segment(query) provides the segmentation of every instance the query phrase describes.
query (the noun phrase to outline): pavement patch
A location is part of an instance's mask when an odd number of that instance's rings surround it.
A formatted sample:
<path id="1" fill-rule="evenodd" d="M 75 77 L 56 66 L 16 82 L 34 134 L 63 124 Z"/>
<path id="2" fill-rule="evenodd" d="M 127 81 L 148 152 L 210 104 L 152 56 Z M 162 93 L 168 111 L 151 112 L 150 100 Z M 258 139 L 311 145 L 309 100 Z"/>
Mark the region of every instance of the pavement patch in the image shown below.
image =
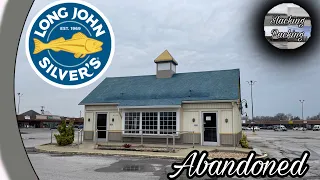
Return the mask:
<path id="1" fill-rule="evenodd" d="M 130 160 L 123 160 L 123 159 L 109 166 L 100 168 L 93 170 L 96 172 L 107 172 L 114 173 L 129 172 L 133 172 L 142 173 L 148 172 L 156 174 L 161 174 L 161 172 L 165 170 L 165 166 L 170 165 L 171 163 L 167 161 L 159 159 L 154 159 L 151 161 L 147 159 L 138 159 L 134 161 Z M 157 163 L 156 165 L 154 164 Z"/>

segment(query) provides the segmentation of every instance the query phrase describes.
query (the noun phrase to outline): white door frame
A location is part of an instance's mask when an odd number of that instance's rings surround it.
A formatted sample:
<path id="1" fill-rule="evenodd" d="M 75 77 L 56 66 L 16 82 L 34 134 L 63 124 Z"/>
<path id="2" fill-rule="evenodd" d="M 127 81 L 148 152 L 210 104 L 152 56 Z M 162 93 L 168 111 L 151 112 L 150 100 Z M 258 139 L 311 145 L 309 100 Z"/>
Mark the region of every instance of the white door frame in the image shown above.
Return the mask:
<path id="1" fill-rule="evenodd" d="M 98 115 L 101 114 L 105 114 L 106 116 L 106 130 L 108 130 L 108 112 L 96 112 L 95 124 L 95 128 L 97 131 L 97 125 Z M 108 135 L 107 131 L 105 132 L 106 134 L 106 138 L 98 138 L 98 134 L 97 132 L 96 135 L 97 137 L 96 137 L 99 142 L 99 140 L 102 141 L 107 141 Z"/>
<path id="2" fill-rule="evenodd" d="M 204 146 L 218 146 L 220 145 L 220 141 L 219 126 L 219 118 L 218 111 L 200 111 L 200 122 L 201 138 L 201 145 Z M 217 138 L 217 142 L 205 142 L 204 139 L 204 127 L 203 120 L 204 116 L 202 115 L 205 113 L 215 113 L 216 115 L 216 128 Z"/>

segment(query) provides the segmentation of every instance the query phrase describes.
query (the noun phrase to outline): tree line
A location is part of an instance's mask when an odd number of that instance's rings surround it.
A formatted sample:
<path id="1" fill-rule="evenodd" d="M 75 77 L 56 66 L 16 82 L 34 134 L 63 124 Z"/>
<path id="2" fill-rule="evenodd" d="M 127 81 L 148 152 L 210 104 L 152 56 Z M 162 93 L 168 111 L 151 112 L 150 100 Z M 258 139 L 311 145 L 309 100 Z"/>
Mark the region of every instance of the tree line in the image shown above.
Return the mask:
<path id="1" fill-rule="evenodd" d="M 275 114 L 277 115 L 271 116 L 254 116 L 253 120 L 258 121 L 268 121 L 287 120 L 301 120 L 301 117 L 297 116 L 293 116 L 293 115 L 289 113 L 290 114 L 280 113 Z M 320 120 L 320 112 L 319 114 L 314 116 L 309 116 L 303 118 L 306 120 Z M 242 120 L 248 120 L 248 117 L 246 116 L 242 116 Z"/>

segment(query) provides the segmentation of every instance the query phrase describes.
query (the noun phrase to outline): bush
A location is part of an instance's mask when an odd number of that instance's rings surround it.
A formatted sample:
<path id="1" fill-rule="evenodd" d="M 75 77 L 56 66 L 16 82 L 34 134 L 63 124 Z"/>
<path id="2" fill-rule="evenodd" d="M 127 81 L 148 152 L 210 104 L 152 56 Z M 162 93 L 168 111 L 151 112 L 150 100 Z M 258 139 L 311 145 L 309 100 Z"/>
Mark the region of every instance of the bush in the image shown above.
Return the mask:
<path id="1" fill-rule="evenodd" d="M 131 146 L 131 144 L 124 144 L 123 147 L 128 148 L 132 147 Z"/>
<path id="2" fill-rule="evenodd" d="M 69 122 L 69 124 L 67 127 L 65 119 L 58 127 L 59 134 L 54 134 L 55 137 L 58 145 L 61 146 L 65 146 L 73 143 L 74 139 L 74 133 L 73 122 Z"/>
<path id="3" fill-rule="evenodd" d="M 249 148 L 249 145 L 246 134 L 244 133 L 242 133 L 242 136 L 240 140 L 240 144 L 242 148 Z"/>

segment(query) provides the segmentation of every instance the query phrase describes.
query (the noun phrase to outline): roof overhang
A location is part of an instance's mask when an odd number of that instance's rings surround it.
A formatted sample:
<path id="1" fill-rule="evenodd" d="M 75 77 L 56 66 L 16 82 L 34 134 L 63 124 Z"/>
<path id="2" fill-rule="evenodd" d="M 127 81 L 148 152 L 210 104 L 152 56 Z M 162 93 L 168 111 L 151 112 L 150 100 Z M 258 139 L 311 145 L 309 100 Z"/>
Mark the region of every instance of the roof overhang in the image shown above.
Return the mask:
<path id="1" fill-rule="evenodd" d="M 197 101 L 183 101 L 181 102 L 186 104 L 191 103 L 189 104 L 193 103 L 228 103 L 237 102 L 240 100 L 201 100 Z"/>
<path id="2" fill-rule="evenodd" d="M 80 103 L 77 105 L 119 105 L 119 103 Z"/>
<path id="3" fill-rule="evenodd" d="M 181 105 L 158 105 L 160 106 L 156 105 L 154 106 L 118 106 L 119 109 L 143 109 L 150 108 L 148 109 L 155 108 L 181 108 Z"/>

